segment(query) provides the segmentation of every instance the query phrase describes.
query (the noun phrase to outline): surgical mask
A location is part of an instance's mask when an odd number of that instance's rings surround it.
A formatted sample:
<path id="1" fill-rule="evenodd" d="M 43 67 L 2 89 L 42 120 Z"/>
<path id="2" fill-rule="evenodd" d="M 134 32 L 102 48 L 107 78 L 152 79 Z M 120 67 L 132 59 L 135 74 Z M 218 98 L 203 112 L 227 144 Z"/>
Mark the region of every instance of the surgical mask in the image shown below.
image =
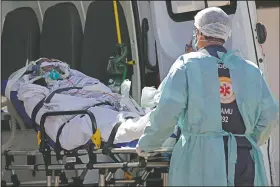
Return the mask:
<path id="1" fill-rule="evenodd" d="M 52 86 L 56 84 L 57 82 L 57 80 L 61 79 L 61 77 L 59 73 L 57 71 L 53 70 L 49 72 L 44 74 L 43 77 L 44 77 L 46 82 L 48 86 Z"/>
<path id="2" fill-rule="evenodd" d="M 44 79 L 56 80 L 61 79 L 61 77 L 59 73 L 55 70 L 51 70 L 50 72 L 44 73 L 42 77 L 46 78 Z"/>
<path id="3" fill-rule="evenodd" d="M 49 75 L 50 79 L 55 80 L 61 79 L 61 77 L 59 73 L 55 70 L 53 70 L 49 72 Z"/>

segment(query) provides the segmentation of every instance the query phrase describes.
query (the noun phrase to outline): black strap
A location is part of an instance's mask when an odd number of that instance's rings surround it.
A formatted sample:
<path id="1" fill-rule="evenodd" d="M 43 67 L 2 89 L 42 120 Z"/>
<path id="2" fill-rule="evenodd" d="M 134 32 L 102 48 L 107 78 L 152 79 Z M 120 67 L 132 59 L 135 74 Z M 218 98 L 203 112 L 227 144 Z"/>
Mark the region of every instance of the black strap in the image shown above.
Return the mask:
<path id="1" fill-rule="evenodd" d="M 45 98 L 45 97 L 41 100 L 40 101 L 34 108 L 31 115 L 32 124 L 35 129 L 36 126 L 36 117 L 39 111 L 43 106 Z"/>
<path id="2" fill-rule="evenodd" d="M 100 106 L 104 105 L 113 106 L 109 101 L 105 101 L 105 102 L 98 103 L 93 105 L 92 107 Z M 90 108 L 90 107 L 89 106 L 89 108 Z"/>
<path id="3" fill-rule="evenodd" d="M 118 122 L 113 128 L 107 142 L 103 144 L 105 145 L 104 146 L 102 150 L 102 153 L 106 155 L 106 154 L 108 155 L 112 155 L 111 153 L 111 149 L 115 146 L 113 145 L 115 138 L 116 134 L 118 130 L 118 129 L 123 122 Z M 133 117 L 131 117 L 127 117 L 124 119 L 129 119 Z"/>
<path id="4" fill-rule="evenodd" d="M 107 142 L 107 145 L 112 146 L 113 146 L 113 145 L 117 131 L 118 131 L 118 129 L 122 123 L 123 122 L 118 122 L 113 128 Z"/>
<path id="5" fill-rule="evenodd" d="M 62 158 L 60 154 L 61 150 L 62 150 L 61 145 L 59 139 L 59 138 L 61 134 L 63 129 L 67 122 L 63 124 L 58 130 L 56 137 L 55 148 L 56 156 L 57 160 L 61 160 Z"/>
<path id="6" fill-rule="evenodd" d="M 118 122 L 113 128 L 107 142 L 105 143 L 103 148 L 102 149 L 102 153 L 105 155 L 111 156 L 109 157 L 115 162 L 119 162 L 113 155 L 111 151 L 111 149 L 115 146 L 113 145 L 116 134 L 118 130 L 118 129 L 122 123 L 123 122 Z"/>
<path id="7" fill-rule="evenodd" d="M 33 124 L 32 124 L 35 129 L 36 126 L 36 117 L 39 111 L 43 106 L 44 103 L 50 103 L 50 101 L 56 93 L 62 93 L 60 92 L 67 91 L 73 89 L 82 89 L 82 87 L 72 87 L 68 88 L 64 88 L 58 89 L 54 91 L 46 98 L 45 97 L 41 100 L 40 101 L 34 108 L 31 115 L 31 119 Z"/>
<path id="8" fill-rule="evenodd" d="M 56 93 L 60 93 L 66 91 L 68 91 L 74 89 L 82 89 L 82 87 L 69 87 L 67 88 L 68 87 L 64 88 L 58 89 L 54 91 L 46 98 L 45 103 L 50 103 L 50 101 Z"/>

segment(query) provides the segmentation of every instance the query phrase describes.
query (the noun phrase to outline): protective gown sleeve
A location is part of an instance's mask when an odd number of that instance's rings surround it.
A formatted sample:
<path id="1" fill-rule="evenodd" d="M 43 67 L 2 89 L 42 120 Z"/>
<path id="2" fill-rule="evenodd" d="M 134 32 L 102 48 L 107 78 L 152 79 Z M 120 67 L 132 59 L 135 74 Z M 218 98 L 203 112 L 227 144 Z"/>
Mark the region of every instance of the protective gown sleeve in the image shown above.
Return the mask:
<path id="1" fill-rule="evenodd" d="M 258 144 L 259 145 L 263 145 L 269 138 L 273 129 L 277 125 L 278 125 L 277 119 L 279 115 L 278 113 L 279 111 L 279 106 L 276 101 L 268 87 L 263 77 L 261 77 L 262 89 L 262 93 L 261 110 L 259 118 L 255 127 L 253 135 Z"/>
<path id="2" fill-rule="evenodd" d="M 175 61 L 163 83 L 162 88 L 161 96 L 157 107 L 150 115 L 150 120 L 145 129 L 143 135 L 139 138 L 138 144 L 141 150 L 145 152 L 149 152 L 154 150 L 160 148 L 163 143 L 172 133 L 176 124 L 177 124 L 180 116 L 186 107 L 187 99 L 187 80 L 186 67 L 183 56 L 181 56 Z"/>

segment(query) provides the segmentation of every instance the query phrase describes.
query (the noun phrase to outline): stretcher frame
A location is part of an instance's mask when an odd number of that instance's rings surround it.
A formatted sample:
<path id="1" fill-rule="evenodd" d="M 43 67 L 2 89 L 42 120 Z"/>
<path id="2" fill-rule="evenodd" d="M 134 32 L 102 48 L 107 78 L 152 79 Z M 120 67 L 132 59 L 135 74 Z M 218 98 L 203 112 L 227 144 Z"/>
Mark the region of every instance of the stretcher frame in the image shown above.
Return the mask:
<path id="1" fill-rule="evenodd" d="M 3 154 L 6 158 L 6 163 L 5 170 L 11 171 L 12 185 L 16 186 L 20 186 L 20 181 L 18 181 L 15 170 L 29 170 L 35 172 L 42 171 L 46 171 L 47 182 L 46 182 L 47 186 L 52 186 L 54 182 L 54 186 L 65 185 L 70 184 L 67 182 L 73 182 L 74 184 L 81 185 L 85 176 L 90 169 L 99 169 L 99 181 L 98 186 L 102 186 L 118 184 L 137 184 L 137 186 L 145 185 L 144 184 L 149 174 L 156 168 L 163 169 L 162 174 L 163 186 L 167 186 L 169 161 L 152 161 L 159 157 L 151 157 L 147 158 L 139 157 L 139 160 L 135 162 L 132 161 L 128 162 L 122 162 L 124 161 L 118 163 L 114 162 L 105 163 L 100 162 L 92 163 L 91 160 L 87 163 L 80 164 L 71 162 L 63 164 L 62 163 L 46 165 L 47 164 L 39 164 L 17 165 L 13 165 L 14 156 L 25 156 L 34 157 L 42 154 L 38 151 L 7 151 Z M 128 169 L 130 168 L 136 168 L 143 169 L 144 173 L 139 177 L 133 179 L 115 180 L 113 176 L 117 169 Z M 68 180 L 65 175 L 64 170 L 84 170 L 80 176 L 76 177 L 69 181 Z M 135 149 L 129 148 L 115 148 L 111 150 L 113 154 L 135 154 Z M 85 150 L 79 150 L 78 156 L 87 154 Z M 102 149 L 98 149 L 100 150 L 92 151 L 96 154 L 102 154 Z M 34 181 L 30 183 L 26 182 L 25 181 L 24 185 L 31 184 L 36 184 Z M 51 156 L 55 156 L 55 152 L 51 151 Z M 52 175 L 54 172 L 54 181 L 52 181 Z"/>
<path id="2" fill-rule="evenodd" d="M 46 181 L 35 181 L 22 183 L 22 185 L 43 184 L 50 186 L 55 186 L 66 185 L 72 183 L 79 186 L 83 184 L 84 178 L 89 170 L 95 169 L 99 169 L 99 179 L 98 186 L 102 186 L 120 184 L 136 184 L 136 186 L 145 186 L 148 176 L 156 169 L 161 169 L 161 179 L 163 183 L 163 186 L 167 186 L 168 178 L 169 158 L 160 156 L 163 153 L 171 152 L 169 150 L 163 149 L 155 151 L 152 155 L 158 155 L 156 156 L 149 156 L 145 158 L 137 156 L 136 152 L 136 148 L 113 148 L 112 145 L 105 145 L 103 149 L 96 148 L 93 144 L 87 146 L 83 149 L 78 148 L 70 151 L 62 150 L 59 152 L 51 150 L 51 148 L 46 137 L 44 125 L 47 117 L 52 116 L 85 114 L 89 116 L 92 122 L 93 135 L 96 131 L 97 127 L 94 115 L 88 110 L 77 110 L 73 111 L 62 111 L 48 112 L 43 114 L 40 121 L 41 141 L 39 150 L 17 151 L 7 150 L 2 154 L 5 158 L 6 162 L 5 171 L 11 171 L 11 179 L 12 183 L 6 183 L 5 181 L 1 181 L 3 186 L 20 186 L 21 184 L 17 177 L 16 170 L 32 170 L 34 176 L 37 171 L 46 171 Z M 133 168 L 137 168 L 145 171 L 140 175 L 133 179 L 131 175 L 122 180 L 117 180 L 113 178 L 115 173 L 118 169 L 122 169 L 125 173 L 126 171 Z M 72 180 L 68 180 L 64 171 L 67 170 L 83 170 L 80 176 L 73 177 Z M 14 165 L 14 156 L 27 156 L 27 165 Z M 127 162 L 122 160 L 119 156 L 119 154 L 134 155 L 138 157 L 136 161 L 131 161 Z M 97 162 L 97 155 L 99 154 L 107 155 L 115 161 L 113 162 Z M 44 164 L 36 164 L 35 155 L 43 155 Z M 88 155 L 89 159 L 89 163 L 82 163 L 78 156 Z M 56 155 L 57 164 L 51 164 L 51 158 Z M 62 162 L 65 157 L 66 163 Z M 52 180 L 52 176 L 54 173 L 54 180 Z"/>

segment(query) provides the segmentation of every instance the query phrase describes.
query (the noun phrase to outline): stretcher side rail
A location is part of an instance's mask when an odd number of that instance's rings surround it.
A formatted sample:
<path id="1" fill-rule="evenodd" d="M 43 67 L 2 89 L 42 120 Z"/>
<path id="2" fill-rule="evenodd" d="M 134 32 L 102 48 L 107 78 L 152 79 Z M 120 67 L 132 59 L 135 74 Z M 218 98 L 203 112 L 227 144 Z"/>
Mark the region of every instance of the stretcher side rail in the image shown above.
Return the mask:
<path id="1" fill-rule="evenodd" d="M 81 165 L 79 162 L 71 163 L 71 167 L 67 166 L 68 163 L 64 164 L 60 163 L 56 165 L 51 164 L 51 156 L 57 155 L 57 151 L 51 151 L 50 146 L 48 143 L 44 126 L 46 120 L 48 116 L 71 115 L 77 115 L 81 114 L 83 115 L 88 114 L 91 120 L 92 124 L 93 135 L 95 133 L 97 128 L 96 121 L 94 115 L 90 111 L 86 110 L 75 110 L 73 111 L 58 111 L 48 112 L 43 114 L 40 122 L 41 140 L 40 147 L 39 151 L 5 151 L 4 156 L 16 156 L 20 155 L 33 156 L 37 155 L 42 154 L 44 158 L 44 165 L 33 165 L 17 166 L 12 164 L 13 160 L 12 159 L 11 163 L 6 165 L 6 170 L 11 170 L 14 176 L 16 176 L 14 170 L 18 170 L 20 167 L 24 170 L 28 169 L 34 171 L 40 171 L 45 169 L 48 183 L 47 185 L 50 186 L 51 185 L 49 181 L 51 180 L 52 172 L 55 172 L 55 181 L 59 181 L 59 177 L 66 178 L 64 173 L 63 170 L 76 170 L 83 169 L 86 173 L 88 169 L 97 169 L 101 170 L 106 169 L 111 169 L 134 168 L 147 168 L 158 167 L 168 167 L 168 163 L 166 166 L 155 164 L 157 165 L 150 165 L 155 162 L 151 162 L 147 160 L 145 162 L 141 161 L 140 164 L 130 163 L 125 162 L 117 163 L 96 163 L 96 154 L 104 154 L 104 149 L 97 149 L 92 146 L 89 146 L 84 149 L 75 149 L 74 153 L 76 150 L 78 155 L 84 155 L 88 154 L 90 158 L 89 163 Z M 135 148 L 113 148 L 109 150 L 113 154 L 136 154 Z M 65 150 L 61 150 L 59 154 L 64 154 L 65 156 L 69 156 L 69 151 Z M 152 153 L 164 153 L 169 152 L 166 150 L 157 150 Z M 144 166 L 146 162 L 149 162 L 148 167 Z M 147 176 L 150 172 L 151 168 L 149 171 L 145 171 Z M 68 181 L 61 183 L 67 184 L 69 180 L 65 179 Z M 146 175 L 142 180 L 141 178 L 142 183 L 146 177 Z M 106 182 L 113 182 L 114 179 L 111 180 Z M 104 178 L 105 174 L 100 176 Z M 18 181 L 18 185 L 20 184 Z"/>
<path id="2" fill-rule="evenodd" d="M 43 154 L 43 158 L 45 163 L 45 167 L 46 173 L 47 178 L 51 178 L 53 170 L 51 170 L 47 167 L 51 165 L 51 160 L 50 147 L 48 144 L 46 136 L 45 127 L 45 122 L 47 118 L 48 117 L 55 116 L 76 115 L 88 115 L 91 120 L 92 126 L 92 132 L 93 136 L 95 134 L 97 129 L 96 120 L 94 115 L 91 111 L 87 110 L 74 110 L 70 111 L 53 111 L 44 113 L 41 118 L 40 123 L 41 140 L 39 148 L 39 151 Z M 64 176 L 65 174 L 63 170 L 66 168 L 73 168 L 75 163 L 80 162 L 81 162 L 80 159 L 75 156 L 75 162 L 73 163 L 69 163 L 65 165 L 65 168 L 61 169 L 54 170 L 55 174 L 55 180 L 59 180 L 60 175 Z M 96 155 L 92 153 L 93 147 L 93 145 L 89 145 L 88 147 L 87 145 L 87 152 L 89 157 L 89 161 L 87 165 L 87 169 L 93 169 L 93 163 L 96 163 Z M 57 149 L 55 149 L 57 161 L 60 165 L 62 162 L 62 157 Z M 72 151 L 68 151 L 68 155 L 73 155 Z M 38 170 L 35 167 L 34 170 Z M 50 185 L 52 184 L 48 184 L 48 186 Z M 68 183 L 68 181 L 65 182 Z"/>
<path id="3" fill-rule="evenodd" d="M 4 155 L 22 156 L 28 156 L 28 155 L 32 156 L 41 155 L 41 152 L 37 150 L 8 150 L 1 154 Z M 136 154 L 136 149 L 134 148 L 112 148 L 111 151 L 112 153 L 117 154 Z M 166 153 L 170 153 L 173 151 L 170 149 L 160 149 L 152 152 L 151 153 L 155 154 Z M 79 149 L 81 150 L 77 150 L 77 155 L 80 156 L 85 155 L 88 153 L 87 150 L 83 149 Z M 95 154 L 103 154 L 101 149 L 91 151 Z M 54 156 L 55 156 L 56 153 L 54 151 L 50 151 L 51 155 Z M 61 151 L 60 155 L 65 155 L 64 151 Z"/>
<path id="4" fill-rule="evenodd" d="M 168 169 L 169 165 L 169 161 L 151 161 L 147 160 L 142 157 L 140 157 L 138 161 L 134 162 L 132 161 L 119 163 L 101 162 L 93 164 L 91 168 L 99 170 L 100 184 L 101 186 L 105 186 L 102 184 L 126 184 L 128 183 L 142 185 L 146 180 L 148 176 L 153 170 L 157 168 L 162 169 Z M 69 168 L 64 164 L 54 164 L 47 166 L 43 164 L 32 165 L 11 165 L 4 169 L 10 171 L 21 170 L 25 170 L 38 171 L 36 172 L 47 170 L 55 171 L 68 170 L 81 170 L 85 173 L 87 172 L 89 168 L 88 164 L 75 164 L 73 168 Z M 145 169 L 144 173 L 139 177 L 129 179 L 119 180 L 115 180 L 111 172 L 120 169 L 124 169 L 123 168 L 130 169 L 134 168 L 139 169 Z M 83 174 L 79 177 L 73 178 L 74 184 L 76 179 L 76 178 L 81 180 L 82 183 L 85 174 Z M 57 185 L 59 183 L 59 179 L 57 176 L 55 180 Z M 50 176 L 47 176 L 47 182 L 51 180 Z M 105 170 L 108 169 L 109 173 L 105 175 Z M 161 178 L 166 180 L 166 176 Z M 71 182 L 66 179 L 68 184 Z M 153 180 L 159 180 L 158 178 Z M 49 186 L 52 183 L 48 183 Z M 66 184 L 62 182 L 61 184 Z"/>
<path id="5" fill-rule="evenodd" d="M 121 162 L 123 163 L 106 162 L 93 164 L 92 167 L 94 169 L 108 169 L 115 168 L 117 169 L 122 168 L 154 168 L 169 167 L 169 163 L 168 161 L 158 162 L 152 162 L 145 160 L 140 160 L 137 162 Z M 50 170 L 75 170 L 88 169 L 88 164 L 77 164 L 72 168 L 68 168 L 67 169 L 66 164 L 54 164 L 47 166 L 44 164 L 39 164 L 35 165 L 11 165 L 6 168 L 6 170 L 30 170 L 43 171 L 47 169 Z"/>
<path id="6" fill-rule="evenodd" d="M 143 185 L 143 183 L 148 181 L 147 178 L 152 171 L 157 168 L 161 170 L 169 169 L 169 160 L 167 161 L 158 155 L 152 155 L 146 158 L 140 157 L 135 161 L 123 162 L 118 163 L 112 162 L 95 162 L 90 168 L 88 163 L 78 164 L 80 163 L 74 163 L 72 168 L 67 167 L 67 163 L 65 164 L 52 164 L 48 165 L 44 164 L 35 164 L 19 165 L 7 164 L 5 170 L 9 171 L 24 170 L 29 170 L 38 172 L 46 170 L 47 171 L 54 171 L 56 178 L 55 181 L 59 181 L 59 177 L 56 173 L 57 171 L 70 170 L 82 170 L 85 174 L 89 168 L 97 169 L 101 172 L 99 172 L 101 184 L 105 184 L 101 182 L 105 182 L 107 184 L 124 184 L 131 183 Z M 130 169 L 134 168 L 139 169 L 145 169 L 144 173 L 139 177 L 134 178 L 130 179 L 120 180 L 115 180 L 111 175 L 118 169 L 125 169 L 123 168 Z M 40 155 L 41 153 L 37 151 L 27 151 L 9 151 L 5 152 L 5 156 L 20 156 L 27 155 L 31 156 Z M 112 151 L 115 154 L 121 153 L 130 154 L 136 154 L 135 148 L 113 148 Z M 65 175 L 62 175 L 66 173 L 61 173 L 60 177 L 61 183 L 59 184 L 69 184 L 69 182 Z M 167 153 L 171 150 L 166 149 L 155 150 L 154 153 Z M 84 176 L 81 175 L 80 177 L 73 178 L 74 182 L 78 178 L 82 183 Z M 98 150 L 94 150 L 93 153 L 102 154 L 102 150 L 100 149 Z M 108 169 L 109 174 L 105 175 L 102 171 Z M 167 176 L 162 176 L 162 180 L 166 180 Z M 47 176 L 47 181 L 50 181 L 51 176 Z M 86 154 L 86 150 L 82 150 L 82 153 Z M 52 156 L 55 156 L 55 152 L 52 152 Z M 163 175 L 167 174 L 163 171 Z M 159 179 L 152 179 L 155 180 L 161 180 Z M 50 183 L 47 184 L 50 185 Z"/>
<path id="7" fill-rule="evenodd" d="M 96 134 L 95 133 L 97 129 L 96 120 L 94 115 L 91 111 L 87 110 L 74 110 L 70 111 L 57 111 L 47 112 L 42 115 L 40 122 L 41 139 L 40 149 L 38 150 L 43 151 L 45 151 L 41 148 L 45 148 L 46 139 L 45 136 L 45 129 L 44 125 L 47 117 L 54 116 L 71 115 L 87 114 L 90 118 L 92 123 L 92 134 Z"/>

